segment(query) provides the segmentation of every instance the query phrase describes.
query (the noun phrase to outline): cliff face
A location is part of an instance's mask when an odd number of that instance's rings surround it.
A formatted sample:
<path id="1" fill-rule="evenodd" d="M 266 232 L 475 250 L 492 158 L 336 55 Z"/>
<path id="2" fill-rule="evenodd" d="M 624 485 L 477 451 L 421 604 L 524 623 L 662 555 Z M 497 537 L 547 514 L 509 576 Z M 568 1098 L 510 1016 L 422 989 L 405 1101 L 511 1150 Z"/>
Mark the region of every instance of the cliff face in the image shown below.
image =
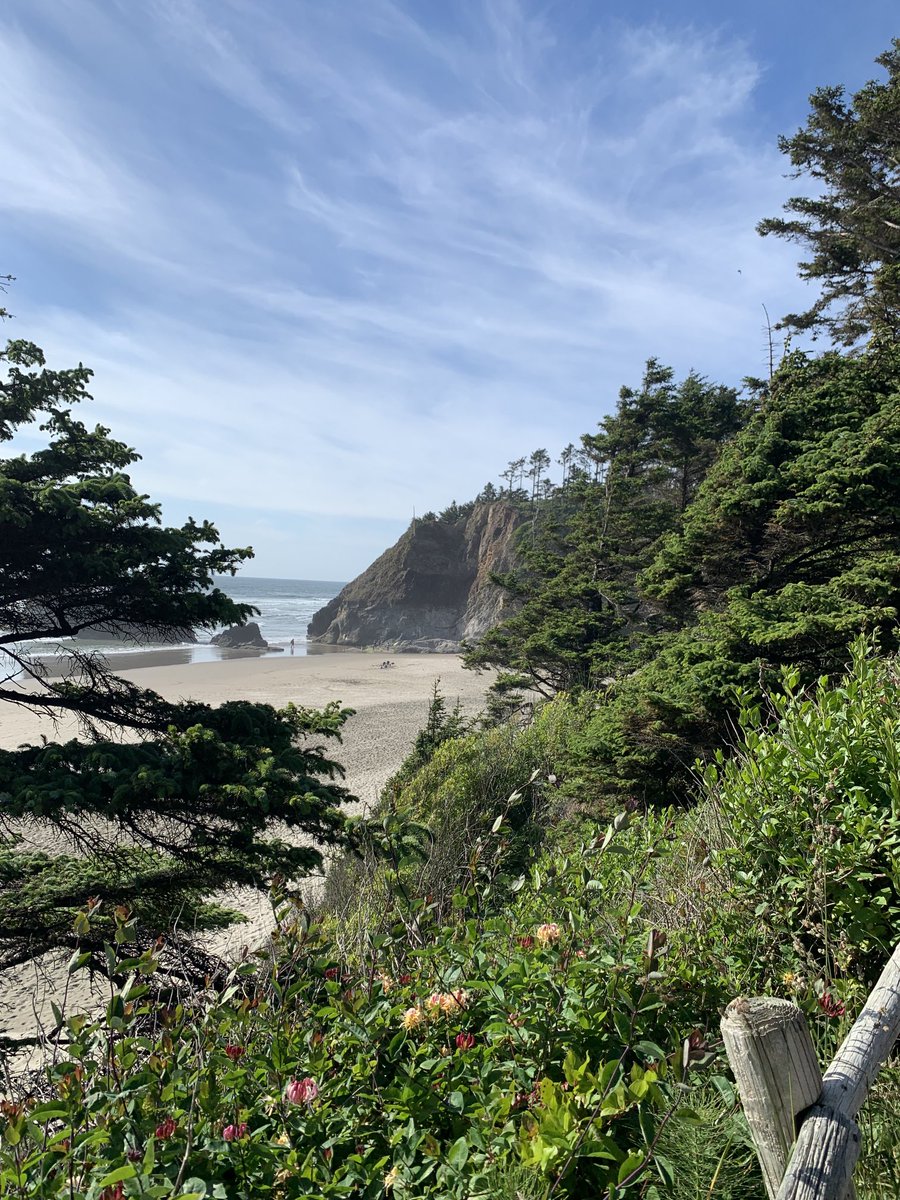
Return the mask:
<path id="1" fill-rule="evenodd" d="M 477 505 L 469 516 L 451 524 L 439 521 L 418 521 L 398 541 L 313 617 L 307 631 L 310 641 L 351 646 L 375 646 L 390 650 L 457 651 L 462 640 L 475 638 L 503 618 L 508 597 L 488 579 L 491 573 L 505 571 L 513 567 L 515 533 L 523 519 L 521 512 L 502 501 Z"/>

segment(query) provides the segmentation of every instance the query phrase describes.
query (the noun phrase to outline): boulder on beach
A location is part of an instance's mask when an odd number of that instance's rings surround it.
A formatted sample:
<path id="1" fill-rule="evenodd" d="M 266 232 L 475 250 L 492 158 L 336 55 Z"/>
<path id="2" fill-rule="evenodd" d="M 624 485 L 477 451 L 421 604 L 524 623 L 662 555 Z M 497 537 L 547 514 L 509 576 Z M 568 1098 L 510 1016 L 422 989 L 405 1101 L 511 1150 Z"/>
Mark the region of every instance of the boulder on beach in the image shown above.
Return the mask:
<path id="1" fill-rule="evenodd" d="M 214 636 L 210 640 L 210 644 L 229 649 L 255 649 L 266 650 L 270 649 L 269 644 L 263 639 L 259 626 L 255 621 L 244 625 L 233 626 Z"/>

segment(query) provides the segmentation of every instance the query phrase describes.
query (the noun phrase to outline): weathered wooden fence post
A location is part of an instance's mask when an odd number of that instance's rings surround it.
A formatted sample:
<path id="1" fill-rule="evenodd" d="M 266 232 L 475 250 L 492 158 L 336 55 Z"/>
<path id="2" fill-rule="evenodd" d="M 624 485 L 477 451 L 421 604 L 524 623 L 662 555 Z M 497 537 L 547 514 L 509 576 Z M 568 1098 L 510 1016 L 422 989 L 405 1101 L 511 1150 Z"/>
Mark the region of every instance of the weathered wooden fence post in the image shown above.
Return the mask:
<path id="1" fill-rule="evenodd" d="M 788 1001 L 775 998 L 739 998 L 727 1006 L 721 1026 L 724 1043 L 758 1154 L 767 1191 L 771 1200 L 776 1199 L 796 1138 L 796 1116 L 816 1102 L 822 1088 L 822 1077 L 808 1028 L 800 1010 Z"/>
<path id="2" fill-rule="evenodd" d="M 900 1036 L 900 949 L 898 945 L 824 1076 L 820 1075 L 808 1029 L 800 1010 L 787 1001 L 771 998 L 734 1000 L 727 1008 L 722 1023 L 723 1038 L 761 1164 L 768 1193 L 772 1200 L 854 1200 L 853 1174 L 860 1150 L 860 1134 L 855 1119 L 879 1070 Z M 801 1124 L 794 1140 L 797 1115 Z"/>

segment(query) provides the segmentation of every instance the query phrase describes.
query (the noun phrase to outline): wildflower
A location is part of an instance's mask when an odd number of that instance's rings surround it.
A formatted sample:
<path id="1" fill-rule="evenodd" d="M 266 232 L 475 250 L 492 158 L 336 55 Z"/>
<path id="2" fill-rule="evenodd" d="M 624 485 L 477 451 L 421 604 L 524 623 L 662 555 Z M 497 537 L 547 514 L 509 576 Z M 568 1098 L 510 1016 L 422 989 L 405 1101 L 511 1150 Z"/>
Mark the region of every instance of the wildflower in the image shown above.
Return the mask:
<path id="1" fill-rule="evenodd" d="M 275 1144 L 282 1147 L 290 1147 L 291 1143 L 290 1138 L 287 1132 L 283 1131 L 275 1140 Z"/>
<path id="2" fill-rule="evenodd" d="M 456 1037 L 456 1045 L 458 1049 L 465 1051 L 471 1049 L 475 1043 L 475 1036 L 470 1032 L 461 1032 Z"/>
<path id="3" fill-rule="evenodd" d="M 232 1124 L 227 1125 L 223 1128 L 222 1135 L 225 1141 L 229 1143 L 246 1137 L 248 1132 L 248 1125 L 245 1121 L 236 1125 Z"/>
<path id="4" fill-rule="evenodd" d="M 168 1117 L 157 1126 L 155 1130 L 155 1137 L 159 1140 L 167 1140 L 174 1136 L 177 1129 L 177 1123 L 172 1117 Z"/>
<path id="5" fill-rule="evenodd" d="M 294 1104 L 308 1103 L 314 1100 L 318 1094 L 318 1087 L 314 1079 L 307 1078 L 302 1080 L 291 1080 L 287 1086 L 285 1095 L 288 1101 Z"/>
<path id="6" fill-rule="evenodd" d="M 384 1176 L 383 1185 L 385 1191 L 391 1191 L 399 1179 L 399 1169 L 395 1164 L 388 1173 Z"/>
<path id="7" fill-rule="evenodd" d="M 403 1028 L 407 1030 L 411 1030 L 419 1027 L 425 1020 L 425 1014 L 421 1008 L 417 1007 L 410 1007 L 404 1012 L 402 1020 Z"/>
<path id="8" fill-rule="evenodd" d="M 412 980 L 412 976 L 408 973 L 404 973 L 399 976 L 399 984 L 405 986 L 410 984 Z"/>
<path id="9" fill-rule="evenodd" d="M 333 1147 L 324 1147 L 322 1150 L 322 1155 L 326 1162 L 326 1163 L 330 1162 L 333 1156 Z"/>
<path id="10" fill-rule="evenodd" d="M 120 1181 L 114 1185 L 109 1186 L 105 1188 L 100 1192 L 98 1200 L 124 1200 L 124 1184 Z"/>
<path id="11" fill-rule="evenodd" d="M 335 981 L 339 979 L 340 975 L 340 968 L 335 966 L 329 968 L 324 971 L 324 979 L 331 981 Z"/>
<path id="12" fill-rule="evenodd" d="M 818 1003 L 827 1017 L 832 1018 L 838 1018 L 844 1015 L 846 1010 L 844 1004 L 837 1000 L 828 992 L 824 992 L 818 999 Z"/>
<path id="13" fill-rule="evenodd" d="M 583 960 L 587 958 L 587 952 L 583 949 L 579 949 L 574 952 L 576 957 Z"/>
<path id="14" fill-rule="evenodd" d="M 442 993 L 435 992 L 429 996 L 425 1003 L 430 1017 L 435 1017 L 440 1014 L 441 1006 Z"/>
<path id="15" fill-rule="evenodd" d="M 138 1162 L 143 1160 L 144 1155 L 144 1151 L 133 1147 L 127 1151 L 127 1157 L 130 1162 Z"/>
<path id="16" fill-rule="evenodd" d="M 684 1041 L 682 1047 L 682 1066 L 685 1071 L 695 1063 L 702 1061 L 709 1051 L 709 1046 L 704 1034 L 701 1030 L 695 1028 Z"/>
<path id="17" fill-rule="evenodd" d="M 782 981 L 786 988 L 793 991 L 797 991 L 800 981 L 799 977 L 794 971 L 786 971 L 782 976 Z"/>
<path id="18" fill-rule="evenodd" d="M 225 1053 L 230 1060 L 236 1062 L 245 1054 L 245 1048 L 241 1045 L 228 1043 L 225 1048 Z"/>
<path id="19" fill-rule="evenodd" d="M 466 1005 L 469 997 L 467 992 L 461 989 L 454 992 L 435 992 L 430 995 L 425 1002 L 428 1018 L 435 1019 L 440 1016 L 451 1016 Z"/>
<path id="20" fill-rule="evenodd" d="M 534 947 L 535 941 L 534 937 L 530 935 L 524 935 L 517 940 L 520 947 L 526 950 L 530 950 Z"/>
<path id="21" fill-rule="evenodd" d="M 559 925 L 555 923 L 546 923 L 539 926 L 535 932 L 535 938 L 543 949 L 554 944 L 558 941 L 561 935 L 561 931 Z"/>
<path id="22" fill-rule="evenodd" d="M 389 992 L 394 988 L 394 981 L 391 976 L 381 971 L 377 976 L 378 979 L 381 984 L 382 990 L 385 994 Z"/>

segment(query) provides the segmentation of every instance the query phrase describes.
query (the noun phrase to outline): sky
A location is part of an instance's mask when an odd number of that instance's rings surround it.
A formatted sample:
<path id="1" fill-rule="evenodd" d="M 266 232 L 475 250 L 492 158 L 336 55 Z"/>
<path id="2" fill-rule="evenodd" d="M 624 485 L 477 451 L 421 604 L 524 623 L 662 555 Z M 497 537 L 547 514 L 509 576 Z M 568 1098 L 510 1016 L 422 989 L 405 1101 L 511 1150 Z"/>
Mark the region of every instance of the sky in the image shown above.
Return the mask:
<path id="1" fill-rule="evenodd" d="M 838 82 L 853 90 L 881 72 L 872 61 L 900 31 L 893 2 L 820 0 L 644 3 L 630 0 L 4 0 L 0 16 L 0 273 L 17 276 L 7 303 L 17 319 L 6 331 L 41 344 L 54 368 L 83 362 L 95 371 L 88 422 L 102 421 L 143 455 L 132 477 L 163 506 L 166 521 L 212 518 L 227 544 L 255 546 L 248 575 L 347 580 L 365 568 L 420 513 L 470 498 L 511 460 L 542 446 L 553 456 L 613 410 L 620 385 L 638 383 L 647 357 L 730 384 L 765 371 L 764 304 L 774 319 L 806 302 L 793 247 L 754 232 L 796 190 L 776 141 L 805 122 L 811 90 Z"/>

